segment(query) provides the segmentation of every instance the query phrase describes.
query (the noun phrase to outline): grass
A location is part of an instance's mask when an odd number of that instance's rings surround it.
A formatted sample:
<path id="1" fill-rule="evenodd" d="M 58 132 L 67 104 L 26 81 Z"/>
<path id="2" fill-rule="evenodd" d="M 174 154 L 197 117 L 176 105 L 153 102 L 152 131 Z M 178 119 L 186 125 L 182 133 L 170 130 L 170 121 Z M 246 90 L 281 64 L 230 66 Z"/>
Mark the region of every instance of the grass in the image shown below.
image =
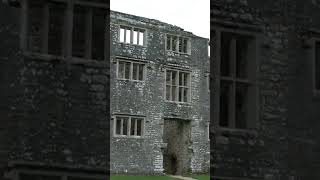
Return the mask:
<path id="1" fill-rule="evenodd" d="M 199 180 L 210 180 L 210 176 L 208 175 L 196 175 L 194 176 L 190 176 L 193 178 Z"/>
<path id="2" fill-rule="evenodd" d="M 117 175 L 115 176 L 111 176 L 111 179 L 109 180 L 176 180 L 176 179 L 171 177 L 165 176 L 125 176 Z M 210 180 L 210 177 L 207 175 L 195 175 L 191 177 L 198 180 Z"/>

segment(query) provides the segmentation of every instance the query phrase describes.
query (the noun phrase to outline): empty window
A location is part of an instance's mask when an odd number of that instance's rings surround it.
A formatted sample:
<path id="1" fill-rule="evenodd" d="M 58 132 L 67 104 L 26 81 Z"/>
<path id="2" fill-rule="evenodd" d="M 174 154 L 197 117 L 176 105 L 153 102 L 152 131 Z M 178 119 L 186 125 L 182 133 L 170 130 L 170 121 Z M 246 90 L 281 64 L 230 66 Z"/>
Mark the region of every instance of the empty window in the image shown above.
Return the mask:
<path id="1" fill-rule="evenodd" d="M 144 118 L 140 117 L 130 116 L 116 116 L 115 119 L 115 135 L 126 136 L 134 136 L 141 137 L 143 134 L 143 132 Z"/>
<path id="2" fill-rule="evenodd" d="M 42 25 L 43 19 L 43 12 L 42 10 L 44 5 L 43 4 L 38 2 L 39 3 L 32 2 L 29 12 L 28 16 L 30 17 L 30 23 L 28 27 L 28 34 L 29 32 L 28 41 L 28 50 L 32 51 L 33 52 L 39 52 L 41 51 L 42 41 L 42 35 L 43 29 Z"/>
<path id="3" fill-rule="evenodd" d="M 74 22 L 73 27 L 73 48 L 72 53 L 73 51 L 73 56 L 78 57 L 85 57 L 85 43 L 86 31 L 86 25 L 87 24 L 83 23 L 86 18 L 86 13 L 87 13 L 85 8 L 80 6 L 76 6 L 74 10 L 74 14 L 73 21 Z"/>
<path id="4" fill-rule="evenodd" d="M 137 31 L 133 31 L 133 44 L 138 44 L 138 40 L 139 32 Z"/>
<path id="5" fill-rule="evenodd" d="M 142 81 L 144 80 L 145 68 L 145 64 L 140 62 L 136 62 L 125 60 L 118 60 L 117 63 L 117 78 L 122 79 L 132 80 L 137 81 Z"/>
<path id="6" fill-rule="evenodd" d="M 120 42 L 125 42 L 125 29 L 124 28 L 120 28 Z"/>
<path id="7" fill-rule="evenodd" d="M 187 53 L 187 47 L 188 39 L 187 38 L 179 37 L 179 52 L 186 53 Z"/>
<path id="8" fill-rule="evenodd" d="M 25 24 L 26 31 L 24 34 L 27 38 L 21 38 L 22 49 L 32 52 L 55 55 L 58 56 L 71 56 L 89 59 L 104 60 L 105 44 L 104 38 L 105 34 L 105 21 L 106 17 L 104 9 L 97 9 L 81 5 L 75 3 L 74 8 L 67 8 L 68 3 L 61 3 L 41 1 L 27 1 L 28 5 L 24 5 L 27 7 L 26 14 L 22 15 L 28 17 L 28 21 L 21 24 Z M 73 19 L 69 20 L 71 16 Z"/>
<path id="9" fill-rule="evenodd" d="M 216 43 L 220 43 L 220 58 L 220 74 L 216 74 L 217 79 L 220 91 L 215 95 L 220 97 L 218 97 L 219 110 L 218 114 L 219 120 L 219 126 L 224 127 L 243 129 L 251 127 L 254 123 L 256 107 L 254 103 L 255 101 L 255 86 L 254 80 L 256 68 L 254 54 L 254 49 L 249 50 L 250 48 L 254 48 L 254 38 L 249 36 L 242 35 L 231 33 L 222 32 L 219 34 L 220 40 Z"/>
<path id="10" fill-rule="evenodd" d="M 166 49 L 170 51 L 173 51 L 183 53 L 188 53 L 188 47 L 189 39 L 184 37 L 180 37 L 171 35 L 167 35 L 166 44 Z"/>
<path id="11" fill-rule="evenodd" d="M 125 32 L 125 42 L 127 43 L 131 43 L 131 30 L 130 29 L 126 29 Z"/>
<path id="12" fill-rule="evenodd" d="M 102 9 L 98 9 L 100 10 L 91 10 L 92 12 L 92 18 L 89 13 L 89 19 L 92 19 L 92 22 L 88 21 L 87 22 L 87 28 L 91 28 L 91 30 L 89 30 L 91 33 L 91 35 L 87 35 L 89 39 L 92 34 L 92 39 L 91 46 L 89 44 L 88 49 L 90 46 L 92 49 L 92 54 L 88 53 L 90 54 L 88 56 L 96 60 L 104 60 L 104 54 L 106 50 L 104 47 L 105 47 L 105 41 L 103 40 L 105 35 L 106 27 L 106 23 L 105 18 L 106 20 L 106 14 L 104 10 Z"/>
<path id="13" fill-rule="evenodd" d="M 320 90 L 320 41 L 318 41 L 317 43 L 316 41 L 315 50 L 315 86 L 316 90 Z"/>
<path id="14" fill-rule="evenodd" d="M 139 45 L 143 46 L 144 44 L 144 40 L 145 34 L 144 36 L 145 30 L 137 28 L 130 27 L 124 26 L 120 26 L 120 33 L 119 38 L 120 42 L 122 42 L 126 43 Z"/>
<path id="15" fill-rule="evenodd" d="M 63 55 L 62 54 L 62 49 L 63 35 L 64 27 L 65 29 L 64 22 L 65 6 L 58 4 L 51 4 L 49 8 L 49 25 L 48 44 L 48 53 L 51 54 L 59 56 Z"/>
<path id="16" fill-rule="evenodd" d="M 176 70 L 168 70 L 170 69 L 166 70 L 166 94 L 165 96 L 166 100 L 170 101 L 185 102 L 189 102 L 190 100 L 190 73 L 182 71 Z"/>

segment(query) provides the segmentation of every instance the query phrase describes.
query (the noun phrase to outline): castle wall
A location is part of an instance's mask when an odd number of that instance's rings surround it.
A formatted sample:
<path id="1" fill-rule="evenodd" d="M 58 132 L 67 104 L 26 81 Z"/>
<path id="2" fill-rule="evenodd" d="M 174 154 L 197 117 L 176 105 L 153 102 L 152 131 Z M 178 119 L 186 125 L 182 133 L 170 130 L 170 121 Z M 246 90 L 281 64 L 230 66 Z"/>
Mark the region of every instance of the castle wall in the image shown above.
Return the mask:
<path id="1" fill-rule="evenodd" d="M 129 115 L 139 115 L 145 117 L 145 135 L 141 138 L 130 138 L 116 137 L 113 135 L 115 118 L 111 123 L 111 172 L 118 173 L 125 172 L 135 174 L 139 173 L 146 174 L 161 173 L 164 171 L 163 166 L 163 150 L 167 145 L 163 140 L 164 118 L 174 118 L 179 120 L 190 119 L 191 123 L 191 140 L 193 143 L 189 148 L 190 158 L 191 163 L 189 169 L 192 172 L 204 172 L 208 170 L 209 166 L 209 144 L 207 131 L 209 116 L 209 98 L 207 82 L 205 76 L 208 70 L 207 40 L 183 31 L 177 27 L 165 24 L 158 21 L 124 14 L 116 12 L 111 13 L 111 24 L 110 26 L 111 38 L 111 113 L 114 115 L 121 113 Z M 165 84 L 165 70 L 168 66 L 187 70 L 191 71 L 191 103 L 180 103 L 168 102 L 164 100 Z M 142 61 L 146 63 L 146 78 L 144 81 L 136 82 L 125 80 L 120 80 L 116 78 L 117 58 L 131 58 Z M 123 25 L 141 28 L 146 30 L 146 46 L 140 46 L 129 44 L 119 43 L 119 25 Z M 170 33 L 176 35 L 183 35 L 191 38 L 191 55 L 166 52 L 165 39 L 166 33 Z"/>

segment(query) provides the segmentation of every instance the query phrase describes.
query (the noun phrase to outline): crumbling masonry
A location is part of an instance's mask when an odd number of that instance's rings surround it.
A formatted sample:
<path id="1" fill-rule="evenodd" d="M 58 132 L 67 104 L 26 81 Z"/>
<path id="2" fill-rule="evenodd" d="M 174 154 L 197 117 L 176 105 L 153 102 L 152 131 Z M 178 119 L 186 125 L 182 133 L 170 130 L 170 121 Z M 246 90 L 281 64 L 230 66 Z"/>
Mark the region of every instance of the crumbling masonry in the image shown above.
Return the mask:
<path id="1" fill-rule="evenodd" d="M 0 53 L 1 61 L 1 98 L 0 115 L 1 119 L 0 138 L 0 164 L 1 174 L 0 179 L 27 180 L 42 179 L 63 180 L 105 179 L 110 168 L 113 173 L 174 174 L 183 174 L 189 172 L 207 172 L 209 168 L 209 98 L 208 83 L 209 65 L 207 48 L 208 40 L 196 36 L 177 27 L 154 20 L 113 12 L 111 16 L 110 37 L 111 57 L 109 62 L 108 34 L 109 25 L 107 21 L 108 12 L 106 0 L 38 0 L 8 0 L 0 5 L 1 18 L 0 35 L 2 40 Z M 109 100 L 109 87 L 112 92 Z M 109 167 L 109 154 L 112 158 Z M 109 114 L 109 102 L 110 106 L 112 114 Z M 107 145 L 111 146 L 111 154 Z"/>
<path id="2" fill-rule="evenodd" d="M 208 80 L 209 72 L 208 39 L 199 37 L 178 27 L 155 20 L 111 11 L 110 34 L 111 44 L 110 57 L 111 63 L 110 68 L 111 112 L 112 118 L 110 126 L 111 131 L 110 162 L 111 173 L 148 174 L 160 174 L 164 173 L 171 174 L 202 173 L 208 172 L 209 168 L 209 91 Z"/>

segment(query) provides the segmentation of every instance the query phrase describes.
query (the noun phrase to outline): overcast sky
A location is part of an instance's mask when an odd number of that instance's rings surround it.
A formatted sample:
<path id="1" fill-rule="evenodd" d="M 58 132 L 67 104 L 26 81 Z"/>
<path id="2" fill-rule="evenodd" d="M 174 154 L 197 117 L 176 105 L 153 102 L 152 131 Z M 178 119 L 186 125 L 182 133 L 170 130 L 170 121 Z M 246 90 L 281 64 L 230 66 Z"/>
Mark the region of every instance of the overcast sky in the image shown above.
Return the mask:
<path id="1" fill-rule="evenodd" d="M 210 35 L 210 0 L 158 0 L 160 1 L 152 0 L 110 0 L 110 9 L 121 12 L 149 18 L 158 20 L 181 27 L 182 28 L 187 31 L 189 31 L 196 35 L 209 39 Z"/>

